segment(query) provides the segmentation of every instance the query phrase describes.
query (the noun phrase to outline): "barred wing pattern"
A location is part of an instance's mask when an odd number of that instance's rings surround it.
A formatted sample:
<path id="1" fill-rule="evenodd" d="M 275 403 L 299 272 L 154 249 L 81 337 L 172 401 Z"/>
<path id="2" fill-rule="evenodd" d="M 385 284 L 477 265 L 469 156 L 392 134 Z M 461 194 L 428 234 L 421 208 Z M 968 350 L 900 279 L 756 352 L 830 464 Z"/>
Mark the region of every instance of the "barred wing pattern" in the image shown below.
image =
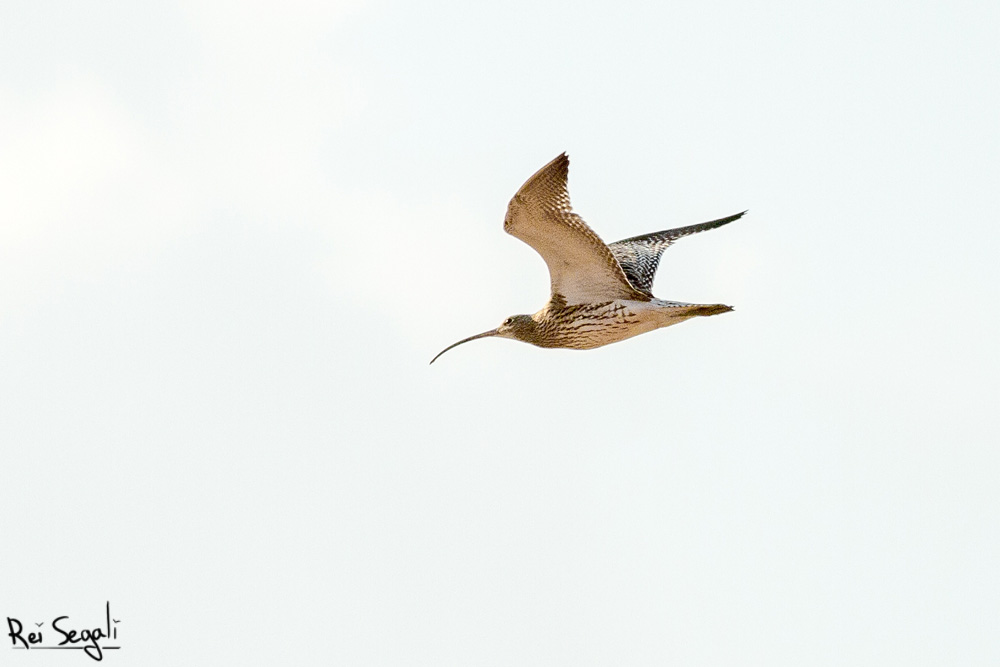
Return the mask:
<path id="1" fill-rule="evenodd" d="M 675 241 L 685 236 L 725 225 L 743 216 L 747 211 L 712 221 L 633 237 L 610 244 L 608 248 L 617 260 L 631 285 L 637 290 L 650 297 L 654 277 L 663 251 Z"/>
<path id="2" fill-rule="evenodd" d="M 648 301 L 652 296 L 636 289 L 626 276 L 612 251 L 586 223 L 571 208 L 567 187 L 569 158 L 563 153 L 541 169 L 524 184 L 509 203 L 504 225 L 505 231 L 528 244 L 540 254 L 548 266 L 553 300 L 568 305 L 586 304 L 621 299 Z"/>

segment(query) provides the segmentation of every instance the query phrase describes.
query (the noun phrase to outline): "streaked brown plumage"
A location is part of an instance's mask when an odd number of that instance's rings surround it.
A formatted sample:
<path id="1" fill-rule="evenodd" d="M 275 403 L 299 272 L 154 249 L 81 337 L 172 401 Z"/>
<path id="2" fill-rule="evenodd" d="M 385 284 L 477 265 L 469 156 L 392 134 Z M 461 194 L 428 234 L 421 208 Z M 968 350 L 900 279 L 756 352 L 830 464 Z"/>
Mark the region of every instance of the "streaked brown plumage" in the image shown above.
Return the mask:
<path id="1" fill-rule="evenodd" d="M 431 362 L 453 347 L 478 338 L 497 336 L 519 340 L 543 347 L 591 349 L 683 321 L 692 317 L 714 315 L 732 310 L 731 306 L 695 304 L 659 300 L 651 294 L 652 281 L 662 252 L 678 238 L 724 225 L 741 217 L 745 212 L 710 222 L 634 237 L 608 245 L 572 210 L 567 188 L 569 160 L 565 152 L 534 174 L 518 191 L 509 203 L 503 229 L 534 248 L 544 259 L 550 271 L 551 297 L 546 306 L 533 315 L 516 315 L 508 318 L 497 328 L 462 340 L 444 349 Z"/>

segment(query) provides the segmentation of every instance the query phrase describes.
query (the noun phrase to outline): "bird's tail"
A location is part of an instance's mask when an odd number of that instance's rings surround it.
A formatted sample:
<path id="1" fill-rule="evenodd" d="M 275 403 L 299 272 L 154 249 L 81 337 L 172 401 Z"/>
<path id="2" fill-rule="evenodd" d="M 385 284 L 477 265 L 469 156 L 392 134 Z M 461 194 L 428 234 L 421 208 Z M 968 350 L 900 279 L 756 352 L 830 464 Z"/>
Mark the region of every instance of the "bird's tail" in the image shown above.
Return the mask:
<path id="1" fill-rule="evenodd" d="M 734 307 L 722 304 L 717 304 L 707 305 L 697 304 L 688 307 L 686 314 L 692 316 L 710 316 L 732 311 Z"/>
<path id="2" fill-rule="evenodd" d="M 733 307 L 722 304 L 696 304 L 673 301 L 654 300 L 661 307 L 660 311 L 667 315 L 670 319 L 677 318 L 687 318 L 699 316 L 710 316 L 732 311 Z"/>

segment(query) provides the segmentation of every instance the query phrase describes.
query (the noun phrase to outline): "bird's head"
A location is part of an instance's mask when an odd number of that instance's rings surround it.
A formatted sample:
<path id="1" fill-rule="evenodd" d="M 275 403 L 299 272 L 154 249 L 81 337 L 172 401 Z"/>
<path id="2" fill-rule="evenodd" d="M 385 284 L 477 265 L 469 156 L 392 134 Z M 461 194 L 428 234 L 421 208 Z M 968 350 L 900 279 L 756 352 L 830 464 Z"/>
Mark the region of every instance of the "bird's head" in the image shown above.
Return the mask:
<path id="1" fill-rule="evenodd" d="M 447 347 L 432 359 L 430 364 L 450 349 L 467 342 L 481 338 L 494 336 L 530 342 L 532 333 L 536 329 L 537 324 L 530 315 L 521 314 L 507 317 L 499 327 L 461 340 Z"/>

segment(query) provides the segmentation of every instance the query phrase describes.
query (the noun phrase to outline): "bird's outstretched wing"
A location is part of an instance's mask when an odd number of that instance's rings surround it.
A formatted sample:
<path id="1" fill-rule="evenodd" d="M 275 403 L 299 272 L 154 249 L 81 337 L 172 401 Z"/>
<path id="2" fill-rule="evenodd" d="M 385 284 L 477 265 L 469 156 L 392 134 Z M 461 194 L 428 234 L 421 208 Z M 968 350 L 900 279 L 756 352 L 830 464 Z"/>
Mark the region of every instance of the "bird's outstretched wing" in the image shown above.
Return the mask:
<path id="1" fill-rule="evenodd" d="M 569 305 L 619 299 L 649 300 L 649 296 L 637 290 L 633 287 L 612 251 L 571 208 L 567 187 L 569 160 L 565 152 L 542 168 L 524 184 L 509 203 L 504 225 L 505 231 L 528 244 L 542 256 L 549 268 L 553 300 L 561 297 Z"/>
<path id="2" fill-rule="evenodd" d="M 747 211 L 713 221 L 647 234 L 626 239 L 610 244 L 608 247 L 617 260 L 630 283 L 637 290 L 650 296 L 654 277 L 663 251 L 678 239 L 688 235 L 722 226 L 742 217 Z"/>

